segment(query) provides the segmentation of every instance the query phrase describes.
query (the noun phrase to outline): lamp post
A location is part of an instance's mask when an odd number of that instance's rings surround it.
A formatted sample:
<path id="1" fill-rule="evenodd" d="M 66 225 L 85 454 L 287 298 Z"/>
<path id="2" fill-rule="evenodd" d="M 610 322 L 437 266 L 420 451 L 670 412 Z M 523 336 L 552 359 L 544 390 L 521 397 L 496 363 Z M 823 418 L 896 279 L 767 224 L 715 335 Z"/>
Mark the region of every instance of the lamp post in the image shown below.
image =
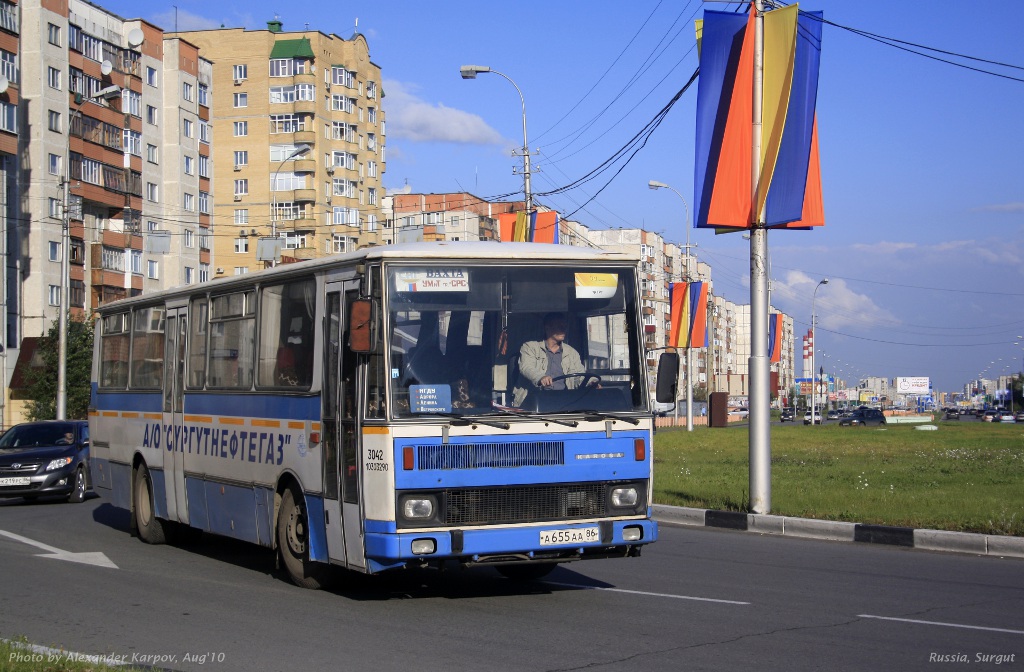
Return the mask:
<path id="1" fill-rule="evenodd" d="M 70 184 L 71 180 L 70 147 L 75 114 L 80 119 L 82 115 L 82 107 L 89 102 L 102 107 L 94 98 L 82 98 L 79 103 L 76 96 L 76 101 L 79 105 L 78 109 L 71 110 L 68 117 L 68 135 L 64 160 L 64 176 L 62 188 L 62 199 L 63 203 L 61 241 L 61 269 L 60 302 L 58 318 L 58 356 L 57 389 L 55 403 L 55 419 L 64 421 L 67 416 L 67 370 L 68 312 L 70 307 L 69 286 L 70 267 L 69 263 L 70 249 Z M 110 99 L 120 95 L 121 88 L 114 85 L 98 91 L 96 97 Z"/>
<path id="2" fill-rule="evenodd" d="M 531 185 L 531 178 L 530 155 L 528 144 L 527 123 L 525 100 L 522 92 L 513 80 L 504 74 L 487 66 L 471 65 L 464 65 L 459 69 L 462 79 L 475 79 L 478 74 L 485 73 L 491 73 L 501 76 L 514 86 L 521 99 L 522 109 L 523 141 L 522 155 L 523 159 L 524 194 L 526 212 L 528 216 L 533 208 Z"/>
<path id="3" fill-rule="evenodd" d="M 271 238 L 277 238 L 277 227 L 276 225 L 278 213 L 277 193 L 278 179 L 279 173 L 283 167 L 284 163 L 303 155 L 307 154 L 312 148 L 309 144 L 302 144 L 297 147 L 283 159 L 279 163 L 273 175 L 271 186 L 272 206 L 271 220 L 272 230 Z M 275 252 L 275 259 L 271 260 L 271 267 L 276 266 L 277 261 Z"/>
<path id="4" fill-rule="evenodd" d="M 829 279 L 824 277 L 815 287 L 812 296 L 811 337 L 811 368 L 812 388 L 811 411 L 811 426 L 815 425 L 816 409 L 816 395 L 817 381 L 815 378 L 815 347 L 816 334 L 815 321 L 816 323 L 814 305 L 818 288 L 829 283 Z"/>
<path id="5" fill-rule="evenodd" d="M 674 188 L 662 182 L 650 180 L 648 185 L 651 190 L 668 189 L 676 194 L 683 203 L 685 216 L 684 225 L 686 236 L 686 241 L 684 249 L 684 279 L 688 284 L 691 280 L 690 267 L 689 217 L 688 210 L 688 205 L 681 193 Z M 686 336 L 686 389 L 687 393 L 686 408 L 687 430 L 693 432 L 693 411 L 692 398 L 693 392 L 692 375 L 692 351 L 689 332 Z M 690 320 L 688 314 L 685 321 L 688 331 Z"/>

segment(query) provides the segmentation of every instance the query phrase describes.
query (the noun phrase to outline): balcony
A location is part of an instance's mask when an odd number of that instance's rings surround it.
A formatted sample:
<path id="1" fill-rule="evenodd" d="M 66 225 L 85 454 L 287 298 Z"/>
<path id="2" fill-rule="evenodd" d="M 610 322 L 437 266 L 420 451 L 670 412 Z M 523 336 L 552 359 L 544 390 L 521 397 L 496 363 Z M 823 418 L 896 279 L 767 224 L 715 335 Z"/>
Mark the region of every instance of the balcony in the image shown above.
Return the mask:
<path id="1" fill-rule="evenodd" d="M 297 173 L 311 173 L 316 171 L 316 161 L 312 159 L 295 159 L 293 165 L 293 171 Z"/>
<path id="2" fill-rule="evenodd" d="M 307 144 L 314 145 L 317 135 L 315 131 L 307 130 L 303 130 L 301 131 L 296 131 L 293 135 L 295 144 Z"/>
<path id="3" fill-rule="evenodd" d="M 294 196 L 293 200 L 296 202 L 316 202 L 316 189 L 306 189 L 298 189 L 294 190 Z"/>

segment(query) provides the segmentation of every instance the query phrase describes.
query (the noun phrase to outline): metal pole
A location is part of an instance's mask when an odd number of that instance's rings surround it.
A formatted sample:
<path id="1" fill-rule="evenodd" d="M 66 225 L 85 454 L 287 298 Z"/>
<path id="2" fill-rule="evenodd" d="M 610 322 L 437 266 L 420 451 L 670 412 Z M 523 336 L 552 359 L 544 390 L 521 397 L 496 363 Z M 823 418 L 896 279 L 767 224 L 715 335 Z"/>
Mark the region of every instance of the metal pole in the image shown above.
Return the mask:
<path id="1" fill-rule="evenodd" d="M 824 278 L 816 285 L 812 295 L 811 337 L 811 370 L 810 372 L 812 392 L 811 399 L 811 426 L 815 425 L 816 409 L 816 403 L 817 389 L 819 382 L 816 376 L 815 364 L 816 336 L 816 322 L 815 305 L 816 293 L 819 287 L 829 283 L 828 278 Z"/>
<path id="2" fill-rule="evenodd" d="M 515 88 L 521 99 L 522 111 L 523 136 L 524 140 L 522 152 L 523 152 L 523 166 L 525 208 L 528 215 L 532 211 L 533 207 L 531 184 L 531 173 L 530 154 L 528 145 L 527 124 L 527 119 L 525 103 L 525 98 L 520 89 L 512 79 L 506 75 L 498 71 L 492 69 L 488 71 L 506 79 Z"/>
<path id="3" fill-rule="evenodd" d="M 763 212 L 755 212 L 755 221 L 751 223 L 750 250 L 750 323 L 751 353 L 747 364 L 750 377 L 749 402 L 749 476 L 750 510 L 755 513 L 767 514 L 771 508 L 770 384 L 770 364 L 768 356 L 768 304 L 767 237 Z M 763 61 L 763 1 L 758 0 L 755 4 L 756 18 L 755 22 L 752 165 L 752 203 L 756 204 L 760 177 L 760 159 L 762 135 L 762 105 L 764 66 Z"/>
<path id="4" fill-rule="evenodd" d="M 58 321 L 58 374 L 55 410 L 55 419 L 60 420 L 66 420 L 67 392 L 66 367 L 68 334 L 67 297 L 69 282 L 69 255 L 70 243 L 69 228 L 70 168 L 69 151 L 73 113 L 69 114 L 68 137 L 68 150 L 65 154 L 65 177 L 63 187 L 63 209 L 61 243 L 61 290 Z"/>

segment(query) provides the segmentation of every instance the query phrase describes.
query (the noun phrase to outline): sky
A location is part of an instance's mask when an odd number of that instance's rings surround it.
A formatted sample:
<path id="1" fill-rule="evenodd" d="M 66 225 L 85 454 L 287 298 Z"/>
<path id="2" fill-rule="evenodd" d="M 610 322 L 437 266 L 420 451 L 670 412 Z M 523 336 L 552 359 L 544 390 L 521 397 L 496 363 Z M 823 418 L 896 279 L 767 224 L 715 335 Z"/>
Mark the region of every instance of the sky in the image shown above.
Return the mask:
<path id="1" fill-rule="evenodd" d="M 968 381 L 1024 371 L 1024 55 L 1019 2 L 993 0 L 982 5 L 952 1 L 868 0 L 842 3 L 819 0 L 799 6 L 825 13 L 822 50 L 817 108 L 826 226 L 815 230 L 769 232 L 772 304 L 793 317 L 797 335 L 808 331 L 814 288 L 825 278 L 815 297 L 817 362 L 854 385 L 862 377 L 928 376 L 936 391 L 959 391 Z M 484 198 L 521 198 L 523 182 L 511 150 L 523 145 L 523 100 L 534 173 L 532 188 L 536 201 L 594 229 L 643 227 L 681 245 L 689 239 L 698 258 L 711 266 L 715 293 L 739 304 L 749 303 L 749 243 L 738 235 L 687 228 L 692 208 L 696 83 L 663 113 L 698 68 L 693 23 L 705 10 L 734 11 L 738 3 L 655 0 L 612 1 L 426 2 L 307 0 L 292 6 L 263 0 L 146 0 L 108 0 L 97 4 L 126 18 L 143 18 L 167 31 L 230 27 L 265 29 L 267 21 L 279 17 L 286 31 L 312 30 L 348 38 L 357 30 L 367 38 L 373 62 L 381 67 L 387 128 L 385 188 L 423 193 L 466 191 Z M 514 82 L 491 73 L 463 81 L 458 70 L 465 64 L 489 66 Z M 605 169 L 578 187 L 559 193 L 547 193 L 576 182 L 604 165 Z M 849 29 L 902 41 L 899 49 Z M 680 193 L 648 189 L 650 179 L 667 183 Z M 632 139 L 656 124 L 643 144 Z"/>

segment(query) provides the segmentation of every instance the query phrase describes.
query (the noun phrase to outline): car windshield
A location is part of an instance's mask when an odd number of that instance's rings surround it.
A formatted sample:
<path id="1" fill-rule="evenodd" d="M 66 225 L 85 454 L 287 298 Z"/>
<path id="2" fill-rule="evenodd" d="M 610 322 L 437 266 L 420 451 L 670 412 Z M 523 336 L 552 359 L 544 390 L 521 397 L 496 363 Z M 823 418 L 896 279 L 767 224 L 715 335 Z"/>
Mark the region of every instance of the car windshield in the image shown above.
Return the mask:
<path id="1" fill-rule="evenodd" d="M 474 266 L 467 264 L 440 266 L 389 266 L 387 273 L 388 334 L 391 408 L 393 417 L 578 412 L 625 412 L 650 410 L 640 343 L 641 326 L 637 323 L 635 271 L 632 267 Z M 532 368 L 546 356 L 541 346 L 550 328 L 562 329 L 561 365 L 567 377 L 544 390 L 532 381 L 542 378 Z"/>
<path id="2" fill-rule="evenodd" d="M 14 450 L 37 446 L 44 446 L 65 445 L 73 443 L 75 434 L 74 425 L 70 423 L 48 423 L 44 424 L 38 424 L 18 425 L 10 429 L 0 437 L 0 450 Z"/>

